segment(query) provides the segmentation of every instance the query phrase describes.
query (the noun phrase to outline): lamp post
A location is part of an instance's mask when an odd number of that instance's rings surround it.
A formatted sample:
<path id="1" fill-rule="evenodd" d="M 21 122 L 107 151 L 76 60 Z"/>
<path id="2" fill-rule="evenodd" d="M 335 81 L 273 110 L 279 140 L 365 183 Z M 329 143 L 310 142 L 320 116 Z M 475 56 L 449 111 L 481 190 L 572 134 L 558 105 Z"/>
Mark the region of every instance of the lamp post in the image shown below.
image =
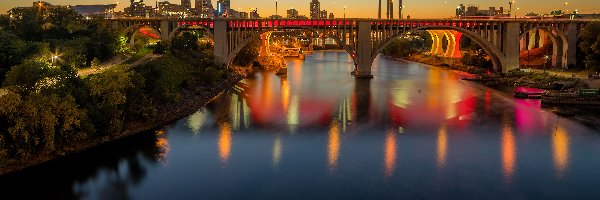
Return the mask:
<path id="1" fill-rule="evenodd" d="M 514 1 L 515 0 L 509 2 L 509 16 L 512 15 L 512 5 L 516 2 Z"/>
<path id="2" fill-rule="evenodd" d="M 58 57 L 59 56 L 55 55 L 51 57 L 52 67 L 54 67 L 55 60 L 59 59 L 58 58 Z"/>
<path id="3" fill-rule="evenodd" d="M 344 9 L 343 16 L 344 20 L 346 17 L 346 10 L 347 6 L 346 5 L 342 8 Z"/>

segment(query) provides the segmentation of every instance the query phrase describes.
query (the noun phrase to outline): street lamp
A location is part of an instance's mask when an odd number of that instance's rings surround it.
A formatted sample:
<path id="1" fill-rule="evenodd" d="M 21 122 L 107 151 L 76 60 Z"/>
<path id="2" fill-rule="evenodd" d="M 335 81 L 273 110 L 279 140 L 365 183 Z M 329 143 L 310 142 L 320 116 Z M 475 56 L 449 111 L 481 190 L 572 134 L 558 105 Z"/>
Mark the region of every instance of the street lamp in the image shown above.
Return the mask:
<path id="1" fill-rule="evenodd" d="M 515 0 L 511 1 L 509 3 L 509 16 L 512 15 L 512 5 L 515 4 Z"/>
<path id="2" fill-rule="evenodd" d="M 59 56 L 55 55 L 51 57 L 52 66 L 54 66 L 55 60 L 59 59 L 58 58 L 58 57 Z"/>
<path id="3" fill-rule="evenodd" d="M 346 10 L 347 6 L 346 5 L 342 8 L 344 9 L 343 16 L 345 20 L 346 17 Z"/>

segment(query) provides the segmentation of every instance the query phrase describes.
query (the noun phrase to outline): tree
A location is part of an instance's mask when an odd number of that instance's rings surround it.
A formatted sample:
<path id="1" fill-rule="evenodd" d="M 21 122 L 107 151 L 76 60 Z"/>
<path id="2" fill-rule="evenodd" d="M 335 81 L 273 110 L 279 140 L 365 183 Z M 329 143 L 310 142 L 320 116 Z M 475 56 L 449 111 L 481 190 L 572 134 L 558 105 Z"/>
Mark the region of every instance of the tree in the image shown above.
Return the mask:
<path id="1" fill-rule="evenodd" d="M 13 155 L 24 157 L 33 153 L 42 151 L 49 152 L 67 144 L 71 141 L 79 140 L 88 137 L 82 129 L 82 122 L 86 119 L 85 112 L 79 109 L 71 96 L 59 97 L 55 95 L 51 95 L 47 96 L 39 94 L 35 94 L 24 97 L 14 93 L 10 93 L 0 98 L 0 119 L 6 120 L 7 129 L 0 129 L 0 132 L 3 136 L 5 144 L 2 146 L 8 146 Z"/>
<path id="2" fill-rule="evenodd" d="M 245 67 L 251 65 L 258 58 L 261 45 L 261 40 L 258 38 L 254 38 L 237 54 L 233 61 L 233 65 L 241 66 Z"/>
<path id="3" fill-rule="evenodd" d="M 97 74 L 90 78 L 90 95 L 93 102 L 90 111 L 90 116 L 93 122 L 100 127 L 107 127 L 102 133 L 110 133 L 117 132 L 123 129 L 124 121 L 123 106 L 127 101 L 126 89 L 132 87 L 131 78 L 131 73 L 121 69 L 115 68 L 111 68 L 101 73 Z"/>
<path id="4" fill-rule="evenodd" d="M 28 60 L 23 63 L 19 65 L 15 66 L 7 73 L 5 81 L 3 85 L 13 91 L 23 94 L 29 93 L 35 91 L 38 86 L 41 80 L 47 77 L 47 73 L 50 67 L 48 63 L 40 62 L 33 60 Z"/>
<path id="5" fill-rule="evenodd" d="M 0 30 L 0 84 L 4 80 L 5 74 L 9 71 L 11 67 L 18 64 L 22 62 L 25 57 L 24 53 L 25 53 L 27 47 L 27 43 L 20 39 L 15 35 L 11 33 L 7 32 L 3 30 Z"/>
<path id="6" fill-rule="evenodd" d="M 392 42 L 381 52 L 385 55 L 397 57 L 404 57 L 408 56 L 417 52 L 417 46 L 414 42 L 404 38 L 393 39 Z"/>
<path id="7" fill-rule="evenodd" d="M 44 34 L 43 26 L 46 22 L 43 16 L 47 10 L 41 9 L 32 8 L 14 8 L 8 12 L 13 16 L 12 28 L 16 35 L 25 40 L 30 41 L 41 41 Z"/>
<path id="8" fill-rule="evenodd" d="M 67 40 L 57 41 L 56 48 L 58 50 L 54 51 L 60 53 L 60 63 L 67 66 L 74 68 L 81 68 L 86 66 L 87 61 L 87 47 L 86 47 L 89 42 L 89 38 L 80 37 L 72 40 Z"/>
<path id="9" fill-rule="evenodd" d="M 477 50 L 470 52 L 465 53 L 461 59 L 461 61 L 464 65 L 480 67 L 484 68 L 488 68 L 492 66 L 492 62 L 486 58 L 486 55 L 484 51 L 480 49 L 481 50 Z"/>
<path id="10" fill-rule="evenodd" d="M 193 51 L 197 51 L 199 50 L 199 46 L 198 42 L 199 38 L 197 34 L 194 34 L 190 32 L 183 32 L 182 34 L 176 37 L 171 40 L 171 50 L 175 52 L 176 53 L 177 51 L 182 52 Z"/>
<path id="11" fill-rule="evenodd" d="M 46 18 L 47 24 L 45 27 L 47 33 L 50 38 L 56 39 L 60 39 L 73 38 L 74 34 L 87 28 L 83 20 L 81 15 L 74 10 L 70 8 L 64 7 L 53 7 L 48 10 L 48 13 Z"/>
<path id="12" fill-rule="evenodd" d="M 581 49 L 585 55 L 585 64 L 587 69 L 592 70 L 597 72 L 600 71 L 600 22 L 595 22 L 587 24 L 582 33 L 582 36 L 580 45 Z"/>

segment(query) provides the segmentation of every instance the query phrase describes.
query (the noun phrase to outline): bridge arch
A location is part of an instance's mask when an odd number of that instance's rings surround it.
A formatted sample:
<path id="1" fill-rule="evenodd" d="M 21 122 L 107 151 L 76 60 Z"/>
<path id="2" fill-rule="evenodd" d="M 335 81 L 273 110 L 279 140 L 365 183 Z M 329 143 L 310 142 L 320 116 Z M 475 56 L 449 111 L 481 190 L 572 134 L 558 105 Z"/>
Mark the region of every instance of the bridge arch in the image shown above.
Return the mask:
<path id="1" fill-rule="evenodd" d="M 205 37 L 211 40 L 215 39 L 214 38 L 214 34 L 208 27 L 200 25 L 195 25 L 185 24 L 176 28 L 172 31 L 169 34 L 168 38 L 169 40 L 172 39 L 181 33 L 190 30 L 201 30 L 205 31 Z"/>
<path id="2" fill-rule="evenodd" d="M 568 38 L 567 34 L 561 30 L 555 27 L 549 26 L 536 26 L 523 30 L 520 34 L 520 39 L 524 39 L 529 32 L 539 30 L 544 32 L 550 35 L 549 37 L 553 44 L 552 45 L 553 56 L 552 61 L 552 65 L 556 67 L 565 68 L 567 67 L 568 60 L 567 59 L 567 54 L 569 49 Z"/>
<path id="3" fill-rule="evenodd" d="M 504 60 L 505 56 L 499 48 L 495 46 L 486 39 L 480 35 L 476 33 L 466 29 L 452 26 L 421 26 L 423 27 L 414 28 L 389 37 L 380 47 L 375 50 L 372 55 L 374 60 L 378 54 L 382 52 L 385 48 L 391 44 L 393 40 L 399 37 L 407 36 L 407 34 L 416 31 L 439 30 L 452 30 L 464 34 L 462 35 L 469 38 L 477 44 L 481 46 L 485 53 L 489 55 L 491 59 L 493 66 L 494 71 L 502 71 L 502 69 L 505 65 Z"/>
<path id="4" fill-rule="evenodd" d="M 150 25 L 144 24 L 138 24 L 130 26 L 123 30 L 123 34 L 124 33 L 128 40 L 127 42 L 132 45 L 135 44 L 135 39 L 137 31 L 138 32 L 143 28 L 148 28 L 158 33 L 157 38 L 158 39 L 160 40 L 161 31 L 157 28 Z"/>
<path id="5" fill-rule="evenodd" d="M 260 38 L 262 34 L 270 32 L 276 32 L 284 30 L 303 30 L 312 32 L 322 36 L 334 39 L 338 45 L 340 45 L 345 51 L 349 53 L 353 60 L 356 67 L 357 60 L 356 62 L 356 54 L 354 50 L 349 46 L 345 43 L 344 43 L 342 39 L 332 32 L 325 31 L 321 31 L 317 29 L 312 27 L 292 26 L 287 26 L 285 27 L 272 28 L 264 29 L 257 31 L 253 32 L 250 36 L 246 38 L 230 52 L 226 61 L 225 62 L 229 67 L 237 55 L 244 47 L 248 45 L 248 43 L 254 39 Z"/>

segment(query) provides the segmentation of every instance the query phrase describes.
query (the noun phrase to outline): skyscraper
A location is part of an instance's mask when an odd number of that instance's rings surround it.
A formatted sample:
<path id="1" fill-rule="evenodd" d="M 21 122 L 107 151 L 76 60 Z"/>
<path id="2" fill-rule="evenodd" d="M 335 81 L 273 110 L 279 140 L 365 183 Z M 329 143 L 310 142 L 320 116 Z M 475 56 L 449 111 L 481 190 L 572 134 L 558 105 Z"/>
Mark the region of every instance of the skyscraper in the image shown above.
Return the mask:
<path id="1" fill-rule="evenodd" d="M 207 18 L 212 17 L 212 13 L 213 9 L 211 0 L 195 0 L 195 8 L 197 12 L 200 17 Z"/>
<path id="2" fill-rule="evenodd" d="M 321 13 L 320 6 L 320 2 L 317 0 L 312 0 L 310 3 L 310 18 L 313 19 L 319 19 L 320 17 L 320 11 Z"/>
<path id="3" fill-rule="evenodd" d="M 191 0 L 181 0 L 181 4 L 184 8 L 189 9 L 191 8 Z"/>
<path id="4" fill-rule="evenodd" d="M 378 9 L 378 19 L 381 19 L 381 14 L 382 4 L 381 0 L 379 0 Z"/>

